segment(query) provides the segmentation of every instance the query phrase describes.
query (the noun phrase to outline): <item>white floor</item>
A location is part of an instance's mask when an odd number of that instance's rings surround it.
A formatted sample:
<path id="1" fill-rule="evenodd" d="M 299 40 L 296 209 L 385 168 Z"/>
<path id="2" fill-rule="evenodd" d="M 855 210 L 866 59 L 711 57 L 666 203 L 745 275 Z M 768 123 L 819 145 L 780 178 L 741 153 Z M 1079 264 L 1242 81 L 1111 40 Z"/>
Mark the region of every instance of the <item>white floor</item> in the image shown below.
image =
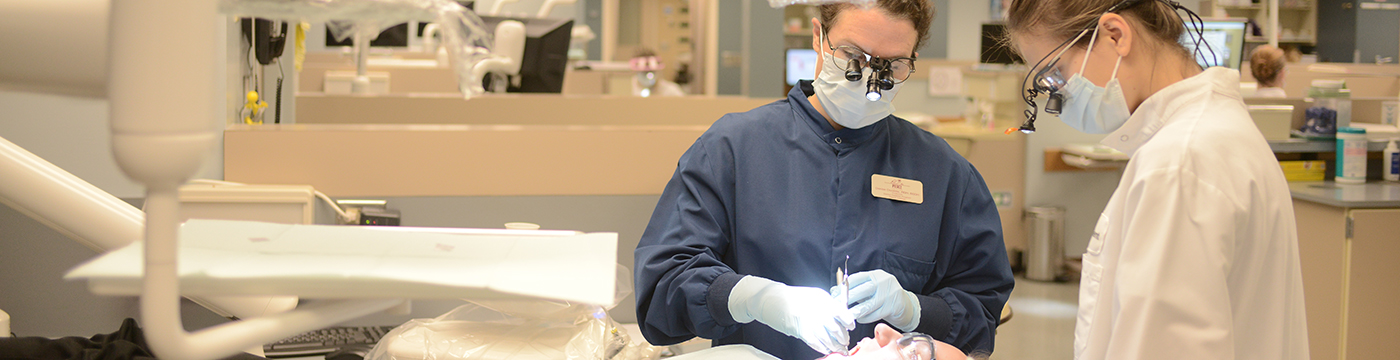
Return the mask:
<path id="1" fill-rule="evenodd" d="M 1018 276 L 1015 288 L 1008 303 L 1013 312 L 1012 318 L 998 328 L 995 346 L 996 351 L 990 358 L 1000 360 L 1053 360 L 1073 358 L 1073 334 L 1077 309 L 1078 282 L 1053 283 L 1028 280 Z"/>

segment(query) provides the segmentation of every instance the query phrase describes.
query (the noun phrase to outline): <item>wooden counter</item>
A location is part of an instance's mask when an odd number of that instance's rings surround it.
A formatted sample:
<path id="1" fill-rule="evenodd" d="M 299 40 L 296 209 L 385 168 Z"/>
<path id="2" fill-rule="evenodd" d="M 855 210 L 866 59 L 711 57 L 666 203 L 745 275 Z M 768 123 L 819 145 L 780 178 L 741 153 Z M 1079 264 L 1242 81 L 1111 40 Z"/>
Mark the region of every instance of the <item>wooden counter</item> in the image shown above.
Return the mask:
<path id="1" fill-rule="evenodd" d="M 267 184 L 308 184 L 334 197 L 393 196 L 517 196 L 540 195 L 626 195 L 659 194 L 673 173 L 680 156 L 709 126 L 417 125 L 235 125 L 224 131 L 224 176 L 227 181 Z"/>
<path id="2" fill-rule="evenodd" d="M 458 94 L 420 94 L 410 95 L 394 94 L 374 96 L 330 95 L 319 93 L 302 93 L 297 96 L 296 121 L 301 124 L 502 124 L 525 125 L 699 125 L 708 126 L 727 113 L 747 111 L 778 100 L 774 98 L 720 97 L 693 96 L 648 98 L 608 96 L 566 96 L 546 94 L 511 94 L 479 96 L 467 101 Z"/>

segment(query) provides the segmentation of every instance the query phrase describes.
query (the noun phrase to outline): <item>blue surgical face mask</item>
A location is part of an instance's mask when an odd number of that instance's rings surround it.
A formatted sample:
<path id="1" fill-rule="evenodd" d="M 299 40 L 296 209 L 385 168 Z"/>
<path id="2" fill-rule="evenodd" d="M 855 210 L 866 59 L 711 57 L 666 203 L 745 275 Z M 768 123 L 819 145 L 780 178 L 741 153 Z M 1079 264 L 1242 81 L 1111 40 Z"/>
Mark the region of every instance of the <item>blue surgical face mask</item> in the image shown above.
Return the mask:
<path id="1" fill-rule="evenodd" d="M 884 92 L 878 101 L 870 101 L 866 96 L 865 81 L 849 81 L 845 77 L 846 70 L 840 67 L 830 53 L 822 51 L 823 63 L 821 71 L 813 83 L 815 95 L 823 108 L 833 121 L 845 128 L 858 129 L 871 125 L 892 114 L 894 107 L 891 102 L 903 84 L 895 84 L 892 89 Z M 868 67 L 863 69 L 862 80 L 872 75 Z"/>
<path id="2" fill-rule="evenodd" d="M 1121 86 L 1116 76 L 1122 58 L 1121 54 L 1115 64 L 1111 77 L 1105 88 L 1097 86 L 1082 76 L 1096 40 L 1098 28 L 1095 28 L 1094 33 L 1079 72 L 1071 76 L 1061 91 L 1065 94 L 1065 101 L 1059 117 L 1066 124 L 1082 132 L 1094 134 L 1106 134 L 1118 129 L 1129 119 L 1130 115 Z"/>

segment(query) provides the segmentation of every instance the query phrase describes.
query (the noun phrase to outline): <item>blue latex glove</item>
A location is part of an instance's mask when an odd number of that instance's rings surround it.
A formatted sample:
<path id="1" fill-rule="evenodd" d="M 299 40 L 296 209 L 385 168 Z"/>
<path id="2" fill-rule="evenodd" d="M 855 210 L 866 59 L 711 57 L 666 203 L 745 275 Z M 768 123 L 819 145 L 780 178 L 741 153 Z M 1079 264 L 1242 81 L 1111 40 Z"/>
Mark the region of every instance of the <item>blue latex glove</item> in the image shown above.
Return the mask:
<path id="1" fill-rule="evenodd" d="M 855 328 L 854 317 L 847 308 L 827 292 L 819 288 L 790 286 L 756 276 L 744 276 L 731 291 L 728 305 L 732 316 L 741 324 L 756 320 L 784 334 L 798 338 L 815 350 L 823 354 L 845 353 L 849 339 L 848 331 Z"/>
<path id="2" fill-rule="evenodd" d="M 850 286 L 849 304 L 857 304 L 850 309 L 859 323 L 869 323 L 884 320 L 902 331 L 914 331 L 919 322 L 921 310 L 917 295 L 904 289 L 895 277 L 883 270 L 879 269 L 852 274 L 849 278 Z"/>

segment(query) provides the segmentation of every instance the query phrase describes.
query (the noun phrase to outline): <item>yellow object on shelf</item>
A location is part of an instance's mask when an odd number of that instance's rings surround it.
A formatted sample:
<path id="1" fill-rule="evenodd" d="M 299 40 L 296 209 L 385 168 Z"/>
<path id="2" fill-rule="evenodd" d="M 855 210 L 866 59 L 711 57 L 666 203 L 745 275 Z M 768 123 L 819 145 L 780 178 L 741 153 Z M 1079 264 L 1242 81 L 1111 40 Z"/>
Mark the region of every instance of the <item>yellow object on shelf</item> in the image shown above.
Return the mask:
<path id="1" fill-rule="evenodd" d="M 1324 180 L 1326 172 L 1326 162 L 1319 160 L 1313 160 L 1309 161 L 1279 161 L 1281 167 L 1284 173 L 1286 181 L 1294 182 L 1295 181 L 1320 181 Z"/>
<path id="2" fill-rule="evenodd" d="M 253 124 L 262 124 L 262 119 L 261 115 L 264 109 L 269 105 L 264 101 L 260 101 L 258 93 L 255 91 L 250 91 L 245 95 L 246 101 L 243 111 L 244 111 L 244 115 L 243 120 L 245 124 L 253 125 Z"/>

